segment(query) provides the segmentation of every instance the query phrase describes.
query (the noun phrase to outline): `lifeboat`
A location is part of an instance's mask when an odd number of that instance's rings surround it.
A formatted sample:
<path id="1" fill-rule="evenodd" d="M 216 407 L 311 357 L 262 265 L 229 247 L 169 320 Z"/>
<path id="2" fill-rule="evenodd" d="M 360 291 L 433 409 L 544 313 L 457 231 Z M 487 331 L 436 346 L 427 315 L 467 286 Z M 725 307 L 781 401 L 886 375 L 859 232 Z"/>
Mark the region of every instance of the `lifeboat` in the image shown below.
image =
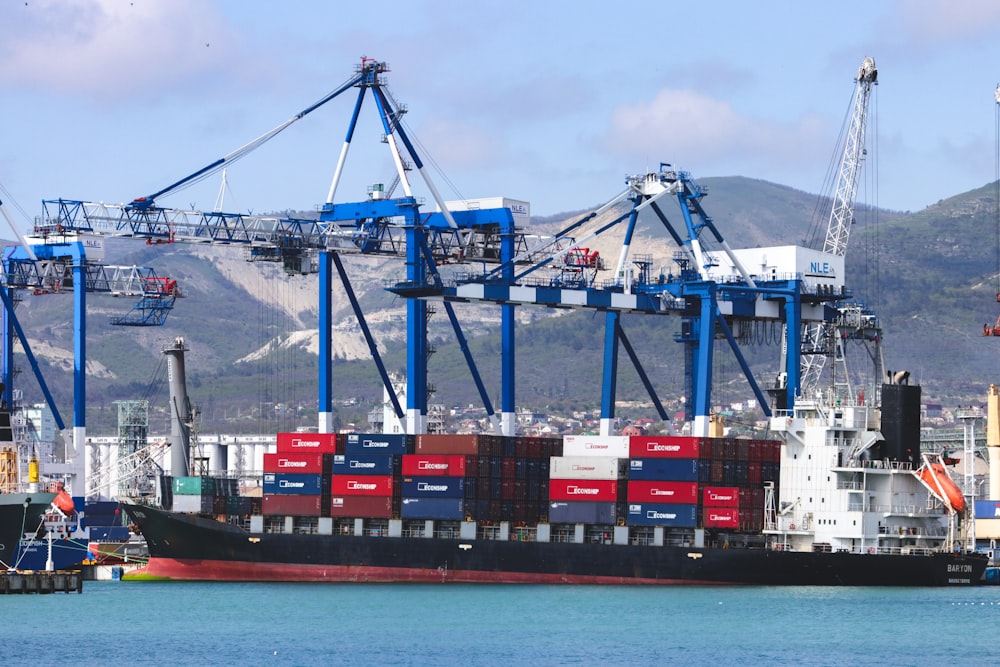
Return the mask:
<path id="1" fill-rule="evenodd" d="M 916 473 L 921 480 L 936 497 L 943 502 L 953 511 L 961 514 L 966 508 L 966 502 L 961 490 L 949 476 L 944 466 L 940 463 L 925 463 Z"/>

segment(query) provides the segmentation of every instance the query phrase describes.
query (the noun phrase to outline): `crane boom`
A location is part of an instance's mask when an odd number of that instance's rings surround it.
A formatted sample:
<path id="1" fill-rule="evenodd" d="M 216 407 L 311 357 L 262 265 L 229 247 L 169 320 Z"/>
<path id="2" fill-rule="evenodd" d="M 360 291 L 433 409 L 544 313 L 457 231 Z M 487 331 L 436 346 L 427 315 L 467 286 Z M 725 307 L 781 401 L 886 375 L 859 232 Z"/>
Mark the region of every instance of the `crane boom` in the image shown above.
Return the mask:
<path id="1" fill-rule="evenodd" d="M 871 89 L 877 82 L 877 70 L 873 59 L 867 56 L 860 66 L 857 77 L 850 125 L 847 134 L 839 171 L 839 180 L 829 221 L 826 239 L 823 251 L 840 256 L 845 256 L 854 214 L 855 199 L 861 163 L 865 154 L 864 147 L 868 106 Z"/>
<path id="2" fill-rule="evenodd" d="M 851 115 L 840 162 L 838 182 L 829 219 L 823 252 L 840 257 L 845 257 L 854 216 L 855 199 L 861 165 L 866 154 L 865 147 L 866 127 L 871 87 L 877 84 L 877 69 L 872 57 L 865 57 L 859 68 L 851 109 Z M 818 385 L 825 366 L 827 357 L 831 356 L 834 336 L 833 324 L 826 322 L 806 325 L 802 338 L 803 348 L 801 374 L 801 386 L 804 392 L 814 390 Z"/>

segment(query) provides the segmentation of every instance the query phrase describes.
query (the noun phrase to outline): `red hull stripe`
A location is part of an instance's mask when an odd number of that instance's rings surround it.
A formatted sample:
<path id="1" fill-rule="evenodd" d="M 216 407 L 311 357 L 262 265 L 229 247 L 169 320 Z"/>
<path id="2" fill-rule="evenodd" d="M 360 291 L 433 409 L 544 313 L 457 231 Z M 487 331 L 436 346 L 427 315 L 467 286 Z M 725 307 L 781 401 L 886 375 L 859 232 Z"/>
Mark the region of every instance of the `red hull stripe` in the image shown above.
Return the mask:
<path id="1" fill-rule="evenodd" d="M 608 576 L 427 569 L 381 567 L 259 563 L 153 557 L 147 566 L 125 575 L 126 579 L 150 578 L 194 581 L 267 582 L 272 581 L 313 582 L 384 583 L 484 583 L 529 584 L 675 585 L 704 585 L 721 583 L 709 581 L 668 579 L 632 578 Z"/>

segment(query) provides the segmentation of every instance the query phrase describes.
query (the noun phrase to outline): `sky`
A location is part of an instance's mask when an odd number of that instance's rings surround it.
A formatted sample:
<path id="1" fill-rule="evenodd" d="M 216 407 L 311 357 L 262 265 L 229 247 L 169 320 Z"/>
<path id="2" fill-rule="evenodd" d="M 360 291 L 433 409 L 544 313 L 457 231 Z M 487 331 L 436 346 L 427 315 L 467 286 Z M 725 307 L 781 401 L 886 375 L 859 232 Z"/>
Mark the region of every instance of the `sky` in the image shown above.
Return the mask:
<path id="1" fill-rule="evenodd" d="M 869 154 L 857 200 L 890 209 L 916 211 L 947 197 L 979 187 L 996 179 L 997 112 L 994 94 L 1000 74 L 1000 4 L 991 0 L 743 1 L 658 2 L 419 0 L 345 3 L 316 0 L 0 0 L 0 197 L 23 232 L 42 211 L 42 200 L 62 198 L 118 203 L 151 194 L 215 161 L 291 118 L 348 80 L 364 56 L 388 63 L 388 89 L 407 109 L 404 128 L 414 137 L 427 174 L 445 199 L 505 197 L 529 202 L 533 216 L 546 216 L 594 207 L 620 193 L 627 175 L 644 173 L 667 161 L 697 178 L 745 175 L 813 193 L 827 192 L 859 65 L 870 55 L 880 71 L 869 113 Z M 260 213 L 314 209 L 326 200 L 357 94 L 352 89 L 309 114 L 228 169 L 223 211 Z M 366 100 L 334 201 L 363 201 L 372 183 L 390 183 L 395 172 L 371 98 Z M 157 202 L 164 206 L 213 210 L 222 181 L 218 175 Z M 411 171 L 414 194 L 429 200 L 429 188 Z"/>

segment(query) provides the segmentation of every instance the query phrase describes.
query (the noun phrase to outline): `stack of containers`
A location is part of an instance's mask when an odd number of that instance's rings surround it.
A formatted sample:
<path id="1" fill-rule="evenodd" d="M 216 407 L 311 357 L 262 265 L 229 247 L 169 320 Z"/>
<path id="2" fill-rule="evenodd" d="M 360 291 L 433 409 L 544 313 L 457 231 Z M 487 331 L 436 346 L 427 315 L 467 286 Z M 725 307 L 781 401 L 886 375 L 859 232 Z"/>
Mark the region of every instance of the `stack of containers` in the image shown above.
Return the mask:
<path id="1" fill-rule="evenodd" d="M 277 437 L 277 453 L 264 455 L 262 511 L 263 515 L 282 516 L 303 516 L 314 517 L 329 516 L 330 484 L 333 457 L 337 447 L 335 434 L 279 433 Z"/>
<path id="2" fill-rule="evenodd" d="M 463 506 L 466 518 L 488 525 L 506 521 L 521 526 L 537 524 L 548 513 L 549 456 L 561 452 L 562 440 L 554 438 L 528 437 L 499 438 L 495 436 L 479 436 L 475 454 L 466 454 Z M 445 445 L 441 440 L 429 439 L 422 443 L 424 450 L 428 447 L 439 448 Z M 455 438 L 468 438 L 471 436 L 449 436 Z"/>
<path id="3" fill-rule="evenodd" d="M 687 528 L 698 527 L 758 532 L 762 529 L 764 502 L 763 482 L 774 481 L 777 488 L 780 457 L 780 443 L 776 441 L 680 436 L 630 436 L 629 499 L 628 524 L 633 525 Z"/>
<path id="4" fill-rule="evenodd" d="M 404 455 L 402 460 L 401 509 L 401 517 L 409 519 L 438 519 L 461 520 L 465 517 L 464 506 L 467 456 L 460 454 L 433 454 L 420 453 Z"/>
<path id="5" fill-rule="evenodd" d="M 680 528 L 692 528 L 697 526 L 699 491 L 698 477 L 702 438 L 678 436 L 629 436 L 629 467 L 627 524 L 635 526 L 658 526 Z"/>
<path id="6" fill-rule="evenodd" d="M 703 524 L 705 528 L 740 529 L 740 520 L 741 490 L 737 487 L 704 487 L 703 492 Z"/>
<path id="7" fill-rule="evenodd" d="M 563 454 L 550 458 L 549 477 L 549 511 L 548 518 L 550 523 L 614 524 L 622 514 L 622 503 L 625 499 L 629 440 L 628 436 L 565 436 L 563 440 Z"/>
<path id="8" fill-rule="evenodd" d="M 400 434 L 348 434 L 345 439 L 344 453 L 334 457 L 331 493 L 330 515 L 334 517 L 361 518 L 391 518 L 399 515 L 400 501 L 399 475 L 403 456 L 412 450 L 412 437 Z"/>
<path id="9" fill-rule="evenodd" d="M 184 476 L 177 476 L 172 478 L 171 486 L 172 492 L 172 509 L 177 512 L 208 513 L 214 512 L 214 503 L 216 487 L 215 480 L 210 477 Z"/>

